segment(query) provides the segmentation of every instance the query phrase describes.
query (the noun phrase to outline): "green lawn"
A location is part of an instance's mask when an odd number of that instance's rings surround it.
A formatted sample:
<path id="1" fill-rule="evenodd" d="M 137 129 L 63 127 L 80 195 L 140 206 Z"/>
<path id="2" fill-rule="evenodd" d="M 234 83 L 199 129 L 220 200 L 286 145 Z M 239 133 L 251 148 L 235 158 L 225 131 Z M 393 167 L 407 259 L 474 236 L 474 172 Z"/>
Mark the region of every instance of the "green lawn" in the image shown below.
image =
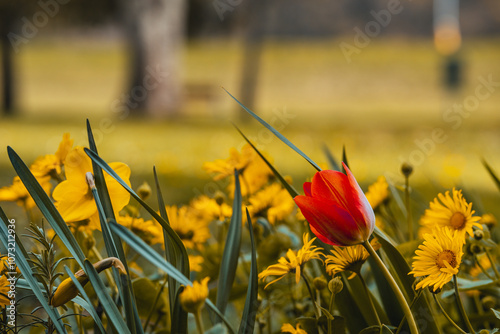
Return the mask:
<path id="1" fill-rule="evenodd" d="M 479 75 L 500 81 L 500 43 L 495 39 L 464 42 L 463 54 L 466 83 L 459 94 L 448 95 L 440 83 L 442 59 L 436 54 L 429 40 L 376 39 L 348 64 L 343 57 L 337 44 L 352 37 L 325 41 L 266 42 L 262 62 L 256 111 L 283 131 L 285 135 L 318 162 L 326 162 L 321 146 L 326 143 L 338 157 L 345 144 L 352 169 L 364 185 L 373 182 L 378 175 L 388 172 L 398 183 L 401 160 L 419 161 L 413 180 L 417 188 L 436 190 L 460 184 L 468 189 L 481 190 L 481 196 L 498 201 L 496 189 L 481 165 L 480 158 L 484 157 L 500 172 L 500 136 L 497 125 L 500 121 L 500 91 L 495 91 L 454 130 L 452 122 L 443 120 L 442 113 L 454 103 L 462 103 L 465 97 L 475 93 Z M 54 39 L 38 39 L 25 46 L 18 57 L 20 111 L 23 117 L 0 120 L 0 147 L 11 145 L 29 164 L 39 155 L 54 152 L 63 132 L 70 132 L 79 144 L 85 143 L 85 119 L 90 118 L 95 131 L 104 135 L 99 145 L 101 155 L 108 161 L 123 161 L 131 165 L 137 184 L 150 177 L 151 168 L 155 164 L 169 188 L 171 200 L 190 198 L 210 181 L 201 168 L 202 162 L 226 157 L 230 147 L 242 145 L 242 140 L 229 122 L 234 121 L 266 151 L 270 153 L 279 169 L 285 174 L 293 175 L 297 187 L 315 171 L 302 159 L 249 118 L 241 114 L 235 103 L 218 87 L 223 86 L 238 96 L 242 46 L 236 42 L 216 40 L 187 43 L 182 69 L 185 86 L 205 86 L 209 97 L 185 101 L 185 119 L 160 122 L 112 119 L 112 130 L 100 125 L 101 120 L 111 118 L 110 105 L 125 89 L 127 55 L 122 42 L 91 40 L 71 41 Z M 1 179 L 7 184 L 13 175 L 6 154 L 0 154 Z M 442 129 L 443 142 L 428 142 L 436 128 Z"/>

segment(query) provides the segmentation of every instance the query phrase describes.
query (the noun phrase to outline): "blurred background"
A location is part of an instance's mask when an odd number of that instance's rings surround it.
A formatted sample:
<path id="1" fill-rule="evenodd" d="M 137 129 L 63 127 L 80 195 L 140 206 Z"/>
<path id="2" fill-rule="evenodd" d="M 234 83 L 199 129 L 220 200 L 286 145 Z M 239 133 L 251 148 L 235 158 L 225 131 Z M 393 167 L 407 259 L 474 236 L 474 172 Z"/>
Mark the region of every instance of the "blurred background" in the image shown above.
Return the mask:
<path id="1" fill-rule="evenodd" d="M 196 195 L 212 191 L 208 176 L 202 169 L 203 162 L 227 157 L 230 147 L 241 148 L 244 142 L 230 122 L 236 123 L 263 151 L 269 152 L 281 173 L 292 176 L 297 188 L 315 172 L 309 165 L 245 113 L 221 87 L 227 90 L 280 131 L 318 163 L 327 163 L 324 146 L 339 160 L 344 146 L 351 168 L 365 189 L 380 175 L 385 175 L 397 184 L 402 183 L 401 164 L 407 161 L 415 167 L 411 182 L 417 191 L 430 194 L 429 200 L 439 191 L 455 186 L 462 187 L 471 194 L 478 209 L 499 201 L 498 191 L 480 162 L 482 158 L 500 172 L 500 3 L 495 0 L 462 1 L 452 0 L 344 0 L 340 1 L 270 0 L 132 0 L 125 1 L 67 0 L 14 1 L 0 0 L 1 69 L 0 164 L 0 186 L 11 184 L 14 174 L 4 148 L 10 144 L 29 165 L 38 156 L 55 152 L 63 134 L 69 131 L 77 144 L 86 145 L 85 119 L 90 119 L 102 158 L 109 162 L 123 161 L 132 167 L 134 187 L 151 178 L 152 165 L 156 165 L 165 187 L 165 198 L 172 203 L 185 202 Z"/>

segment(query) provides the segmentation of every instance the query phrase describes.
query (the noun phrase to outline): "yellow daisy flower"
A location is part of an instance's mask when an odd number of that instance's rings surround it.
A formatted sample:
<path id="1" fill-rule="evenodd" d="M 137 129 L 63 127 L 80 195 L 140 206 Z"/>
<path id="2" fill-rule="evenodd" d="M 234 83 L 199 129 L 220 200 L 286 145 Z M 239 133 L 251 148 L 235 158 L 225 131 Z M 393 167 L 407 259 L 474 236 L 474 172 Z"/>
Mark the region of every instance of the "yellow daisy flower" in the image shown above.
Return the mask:
<path id="1" fill-rule="evenodd" d="M 382 203 L 387 200 L 389 195 L 388 184 L 384 176 L 379 176 L 376 182 L 369 186 L 367 191 L 365 195 L 368 201 L 374 210 Z"/>
<path id="2" fill-rule="evenodd" d="M 349 279 L 353 278 L 357 274 L 359 274 L 362 266 L 369 256 L 369 254 L 362 245 L 354 245 L 356 246 L 340 247 L 334 246 L 331 251 L 332 255 L 327 255 L 325 258 L 326 271 L 333 277 L 338 273 L 348 271 L 352 273 Z M 374 238 L 370 243 L 375 250 L 379 249 L 381 245 Z"/>
<path id="3" fill-rule="evenodd" d="M 186 286 L 179 296 L 181 305 L 184 310 L 188 312 L 196 314 L 203 308 L 205 301 L 209 294 L 208 283 L 210 279 L 209 277 L 205 277 L 200 283 L 196 281 L 193 284 L 193 286 Z"/>
<path id="4" fill-rule="evenodd" d="M 94 216 L 98 216 L 97 208 L 91 191 L 86 180 L 86 173 L 93 170 L 90 158 L 85 153 L 82 147 L 76 147 L 67 154 L 65 161 L 65 168 L 66 180 L 57 185 L 52 195 L 55 201 L 56 207 L 65 221 L 68 223 L 84 221 Z M 105 182 L 106 182 L 113 207 L 116 215 L 130 201 L 130 194 L 117 182 L 109 175 L 109 174 L 104 173 Z M 109 163 L 110 167 L 130 186 L 129 178 L 130 176 L 130 168 L 126 165 L 122 163 Z"/>
<path id="5" fill-rule="evenodd" d="M 444 195 L 440 193 L 430 204 L 430 209 L 426 209 L 424 216 L 420 219 L 421 224 L 428 228 L 441 227 L 445 227 L 446 226 L 458 232 L 457 237 L 461 239 L 463 244 L 465 242 L 466 234 L 473 237 L 473 226 L 483 229 L 482 228 L 481 224 L 477 223 L 481 218 L 478 216 L 472 216 L 475 212 L 472 208 L 472 203 L 468 203 L 463 197 L 461 190 L 457 190 L 453 188 L 451 197 L 448 190 Z"/>
<path id="6" fill-rule="evenodd" d="M 295 327 L 294 327 L 290 324 L 286 323 L 288 324 L 283 324 L 281 328 L 281 332 L 283 333 L 302 334 L 306 334 L 308 333 L 304 330 L 300 328 L 300 324 L 296 324 L 298 325 Z"/>
<path id="7" fill-rule="evenodd" d="M 287 191 L 278 183 L 273 183 L 255 194 L 254 196 L 250 197 L 249 201 L 250 205 L 248 207 L 249 212 L 252 217 L 265 217 L 272 225 L 277 221 L 282 220 L 290 214 L 291 214 L 295 206 L 295 203 Z"/>
<path id="8" fill-rule="evenodd" d="M 0 201 L 16 202 L 17 205 L 26 209 L 31 209 L 36 205 L 20 178 L 18 176 L 14 177 L 12 185 L 0 188 Z M 46 193 L 50 193 L 52 186 L 50 182 L 50 178 L 45 177 L 43 178 L 37 178 L 37 180 L 45 191 Z"/>
<path id="9" fill-rule="evenodd" d="M 10 290 L 10 284 L 5 275 L 1 276 L 0 277 L 0 309 L 4 308 L 8 305 L 10 304 L 10 300 L 11 300 L 8 296 L 8 294 Z"/>
<path id="10" fill-rule="evenodd" d="M 176 232 L 184 244 L 186 248 L 194 249 L 197 248 L 202 248 L 204 243 L 209 239 L 211 235 L 207 223 L 196 218 L 194 214 L 189 209 L 189 207 L 166 206 L 166 209 L 171 228 Z"/>
<path id="11" fill-rule="evenodd" d="M 202 270 L 202 265 L 204 261 L 204 257 L 203 256 L 195 255 L 189 255 L 188 258 L 189 258 L 189 262 L 190 270 L 196 272 L 201 272 Z"/>
<path id="12" fill-rule="evenodd" d="M 232 207 L 225 203 L 224 203 L 222 199 L 218 201 L 214 198 L 203 195 L 191 201 L 190 206 L 194 215 L 199 219 L 209 223 L 215 220 L 223 221 L 227 218 L 231 217 L 232 213 Z"/>
<path id="13" fill-rule="evenodd" d="M 452 279 L 452 275 L 457 275 L 463 254 L 463 242 L 458 236 L 460 231 L 451 229 L 447 227 L 436 227 L 432 233 L 424 234 L 424 242 L 418 248 L 415 253 L 417 255 L 413 258 L 412 271 L 408 274 L 412 274 L 416 277 L 425 277 L 417 284 L 416 289 L 424 288 L 428 286 L 433 287 L 433 292 L 441 288 Z"/>
<path id="14" fill-rule="evenodd" d="M 259 279 L 265 280 L 269 276 L 281 276 L 266 285 L 265 288 L 274 283 L 282 279 L 287 273 L 295 273 L 296 283 L 298 283 L 300 279 L 302 266 L 310 260 L 315 259 L 321 260 L 321 251 L 324 249 L 312 245 L 312 244 L 316 238 L 309 240 L 309 234 L 304 232 L 303 241 L 303 247 L 296 252 L 290 249 L 287 252 L 286 257 L 281 257 L 278 261 L 278 263 L 270 266 L 259 274 Z"/>
<path id="15" fill-rule="evenodd" d="M 131 230 L 135 234 L 137 235 L 149 245 L 152 245 L 163 242 L 163 232 L 161 226 L 151 220 L 145 220 L 142 218 L 136 218 L 127 215 L 127 216 L 117 216 L 117 222 Z"/>

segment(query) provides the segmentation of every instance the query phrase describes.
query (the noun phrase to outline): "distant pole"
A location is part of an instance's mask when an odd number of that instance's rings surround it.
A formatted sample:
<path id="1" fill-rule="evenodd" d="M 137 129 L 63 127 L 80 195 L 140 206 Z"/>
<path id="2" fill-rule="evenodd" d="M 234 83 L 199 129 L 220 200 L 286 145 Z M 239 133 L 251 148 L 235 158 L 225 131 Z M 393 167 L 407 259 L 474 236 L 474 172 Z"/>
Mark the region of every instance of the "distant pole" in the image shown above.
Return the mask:
<path id="1" fill-rule="evenodd" d="M 462 40 L 459 22 L 459 0 L 434 0 L 434 11 L 433 15 L 434 35 L 434 44 L 437 51 L 445 57 L 444 74 L 444 85 L 451 91 L 455 91 L 460 87 L 462 80 L 461 76 L 462 70 L 462 65 L 458 53 L 460 49 Z"/>

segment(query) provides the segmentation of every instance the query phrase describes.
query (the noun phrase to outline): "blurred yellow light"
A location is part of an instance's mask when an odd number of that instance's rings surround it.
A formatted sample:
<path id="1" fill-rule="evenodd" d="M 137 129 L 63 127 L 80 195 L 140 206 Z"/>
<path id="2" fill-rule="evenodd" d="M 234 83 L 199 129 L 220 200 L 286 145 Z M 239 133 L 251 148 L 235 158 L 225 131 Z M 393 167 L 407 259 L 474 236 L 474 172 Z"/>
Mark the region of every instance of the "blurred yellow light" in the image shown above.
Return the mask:
<path id="1" fill-rule="evenodd" d="M 435 29 L 434 36 L 434 43 L 437 50 L 441 54 L 446 56 L 451 55 L 457 52 L 461 45 L 461 35 L 458 27 L 454 24 L 445 23 L 440 25 Z"/>

